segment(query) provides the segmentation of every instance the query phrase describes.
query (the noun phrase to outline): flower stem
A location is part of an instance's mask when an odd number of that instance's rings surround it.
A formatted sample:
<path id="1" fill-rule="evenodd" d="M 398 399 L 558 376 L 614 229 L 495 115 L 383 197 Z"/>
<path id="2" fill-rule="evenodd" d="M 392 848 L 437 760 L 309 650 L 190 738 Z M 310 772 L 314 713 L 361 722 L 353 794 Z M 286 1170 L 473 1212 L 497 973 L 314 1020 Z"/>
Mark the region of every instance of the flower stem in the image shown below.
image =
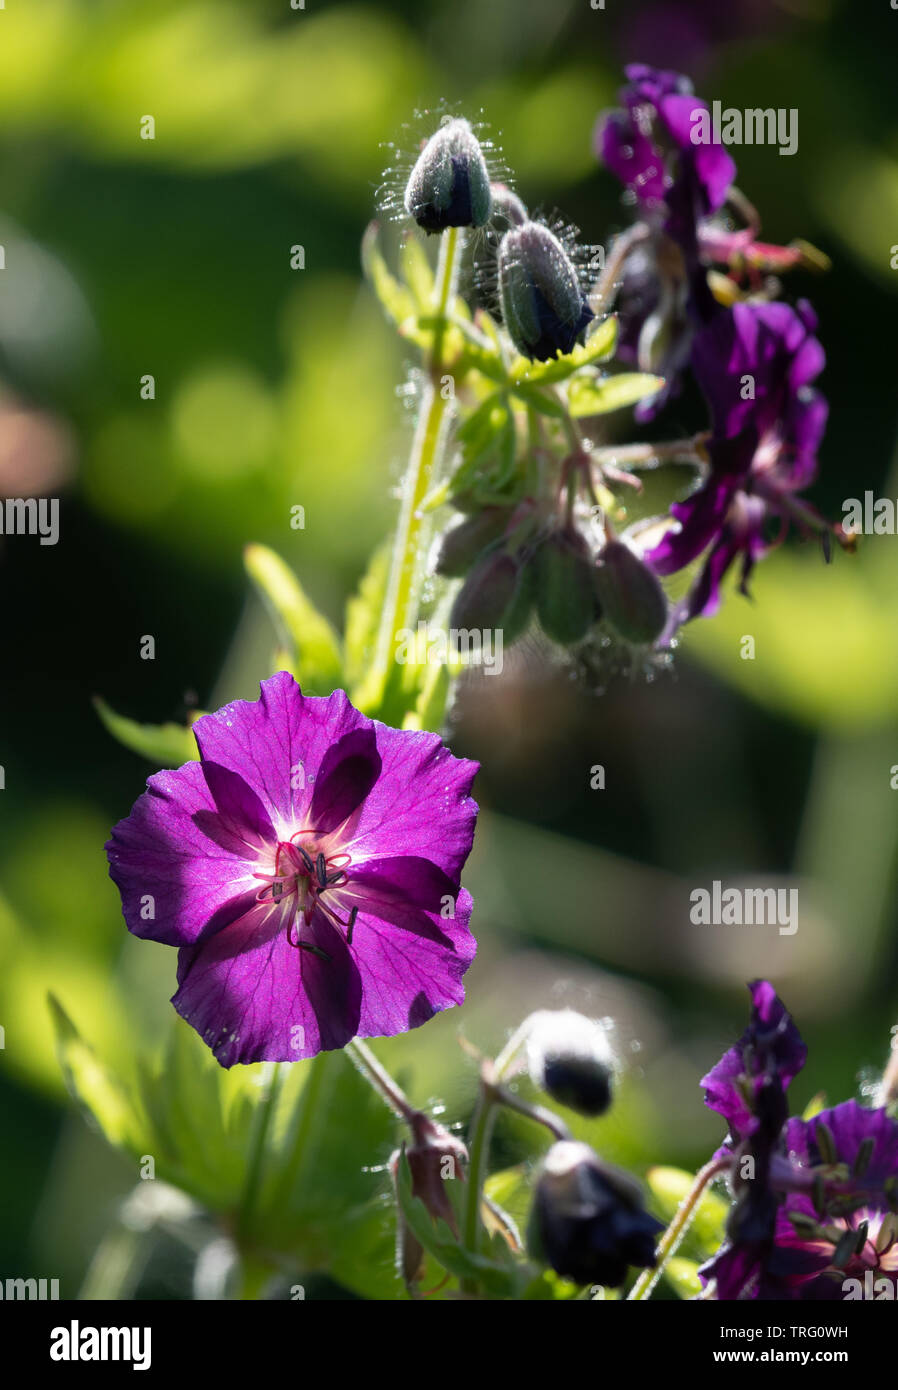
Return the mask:
<path id="1" fill-rule="evenodd" d="M 408 466 L 403 480 L 401 509 L 393 543 L 389 583 L 379 629 L 375 665 L 384 686 L 394 658 L 398 632 L 412 627 L 418 613 L 425 531 L 429 524 L 423 505 L 441 469 L 453 397 L 440 389 L 448 310 L 455 292 L 464 234 L 457 228 L 450 228 L 444 233 L 434 292 L 434 310 L 435 322 L 433 344 Z"/>
<path id="2" fill-rule="evenodd" d="M 347 1043 L 344 1050 L 365 1078 L 391 1109 L 405 1122 L 410 1122 L 417 1112 L 408 1098 L 364 1042 L 357 1038 Z"/>
<path id="3" fill-rule="evenodd" d="M 657 1261 L 653 1268 L 644 1270 L 635 1283 L 628 1297 L 631 1301 L 648 1300 L 667 1262 L 674 1254 L 693 1219 L 700 1199 L 708 1183 L 721 1172 L 730 1167 L 732 1159 L 725 1156 L 710 1160 L 698 1173 L 692 1186 L 678 1208 L 673 1219 L 659 1243 Z"/>

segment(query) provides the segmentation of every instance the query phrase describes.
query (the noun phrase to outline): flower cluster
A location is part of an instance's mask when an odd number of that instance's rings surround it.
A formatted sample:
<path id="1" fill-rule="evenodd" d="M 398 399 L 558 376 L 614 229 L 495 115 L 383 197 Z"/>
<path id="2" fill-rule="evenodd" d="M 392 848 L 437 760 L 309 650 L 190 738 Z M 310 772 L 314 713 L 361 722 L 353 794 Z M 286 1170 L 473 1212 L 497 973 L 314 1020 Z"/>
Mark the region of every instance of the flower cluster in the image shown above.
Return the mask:
<path id="1" fill-rule="evenodd" d="M 683 76 L 634 64 L 621 95 L 622 108 L 600 119 L 596 135 L 597 151 L 634 200 L 640 213 L 623 266 L 619 303 L 622 322 L 622 356 L 665 377 L 665 388 L 638 408 L 643 418 L 652 418 L 681 387 L 685 372 L 690 369 L 707 402 L 712 422 L 706 444 L 708 464 L 697 492 L 670 507 L 674 526 L 645 556 L 656 573 L 665 577 L 701 561 L 687 596 L 671 613 L 666 640 L 687 620 L 717 611 L 723 576 L 737 559 L 741 562 L 740 588 L 744 594 L 754 564 L 794 524 L 802 535 L 820 534 L 827 554 L 830 534 L 845 538 L 797 495 L 813 481 L 827 417 L 827 402 L 813 384 L 826 363 L 812 308 L 803 300 L 794 308 L 776 298 L 780 284 L 764 272 L 821 264 L 824 258 L 802 243 L 779 248 L 758 242 L 758 215 L 735 187 L 736 166 L 720 143 L 695 141 L 696 123 L 707 109 Z M 745 216 L 747 225 L 735 229 L 726 213 Z"/>
<path id="2" fill-rule="evenodd" d="M 803 243 L 778 248 L 759 241 L 759 218 L 735 186 L 736 165 L 719 142 L 694 140 L 696 120 L 708 112 L 683 76 L 637 65 L 628 69 L 619 109 L 599 119 L 596 151 L 624 186 L 638 218 L 608 249 L 579 247 L 575 230 L 536 217 L 491 167 L 492 156 L 466 119 L 448 116 L 422 146 L 406 185 L 402 209 L 427 233 L 453 237 L 440 260 L 454 267 L 435 299 L 448 310 L 445 327 L 431 338 L 432 306 L 422 304 L 415 321 L 379 264 L 370 278 L 404 334 L 420 343 L 434 382 L 452 376 L 454 406 L 439 423 L 447 461 L 424 506 L 449 503 L 458 516 L 437 527 L 430 563 L 452 595 L 451 630 L 500 631 L 507 646 L 534 629 L 584 666 L 664 662 L 683 623 L 717 610 L 724 576 L 738 562 L 743 594 L 755 563 L 794 525 L 800 534 L 843 539 L 800 494 L 815 478 L 828 407 L 815 382 L 826 362 L 809 304 L 782 302 L 773 272 L 821 266 L 824 258 Z M 611 412 L 635 406 L 637 423 L 656 419 L 689 373 L 705 398 L 709 417 L 689 438 L 658 443 L 604 438 Z M 690 465 L 697 480 L 689 497 L 672 501 L 667 517 L 644 514 L 639 469 L 670 462 Z M 471 234 L 479 295 L 471 307 L 457 293 L 458 258 L 466 227 Z M 668 579 L 689 571 L 686 596 L 669 600 Z"/>
<path id="3" fill-rule="evenodd" d="M 726 1244 L 699 1272 L 718 1299 L 807 1300 L 886 1296 L 893 1299 L 898 1291 L 898 1125 L 884 1107 L 866 1109 L 852 1099 L 804 1118 L 788 1117 L 786 1089 L 805 1063 L 806 1049 L 790 1015 L 768 981 L 752 983 L 752 1017 L 744 1034 L 702 1081 L 708 1106 L 728 1120 L 729 1136 L 716 1157 L 728 1172 L 735 1201 L 728 1223 Z"/>

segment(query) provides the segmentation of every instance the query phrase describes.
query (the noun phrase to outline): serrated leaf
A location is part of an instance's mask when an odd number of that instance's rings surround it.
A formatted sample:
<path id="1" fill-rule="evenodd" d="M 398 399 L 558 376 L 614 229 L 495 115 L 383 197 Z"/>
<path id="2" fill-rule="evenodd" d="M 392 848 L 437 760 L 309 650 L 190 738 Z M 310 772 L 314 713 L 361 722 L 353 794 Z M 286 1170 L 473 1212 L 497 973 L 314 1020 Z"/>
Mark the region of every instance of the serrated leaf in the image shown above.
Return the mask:
<path id="1" fill-rule="evenodd" d="M 578 418 L 607 413 L 631 406 L 659 391 L 665 384 L 665 378 L 647 373 L 622 373 L 599 379 L 588 376 L 579 376 L 572 379 L 568 387 L 568 398 L 571 415 Z"/>
<path id="2" fill-rule="evenodd" d="M 381 253 L 378 244 L 379 226 L 372 222 L 366 230 L 362 242 L 362 264 L 364 272 L 385 311 L 395 324 L 400 325 L 416 313 L 415 296 L 391 274 Z"/>
<path id="3" fill-rule="evenodd" d="M 159 725 L 143 724 L 116 713 L 100 697 L 94 697 L 94 706 L 105 727 L 121 744 L 144 757 L 158 767 L 176 768 L 191 760 L 196 760 L 199 756 L 195 738 L 191 728 L 170 722 Z M 201 711 L 193 719 L 201 718 Z"/>
<path id="4" fill-rule="evenodd" d="M 298 678 L 305 693 L 326 696 L 343 683 L 343 673 L 339 639 L 333 627 L 311 602 L 288 565 L 273 551 L 263 545 L 251 544 L 245 550 L 246 569 L 261 595 L 275 623 L 279 638 L 293 654 Z"/>
<path id="5" fill-rule="evenodd" d="M 615 316 L 610 316 L 597 323 L 583 344 L 576 346 L 570 354 L 561 355 L 544 362 L 534 362 L 522 357 L 517 359 L 509 370 L 509 379 L 514 384 L 547 384 L 562 382 L 582 368 L 606 359 L 613 353 L 617 339 L 617 320 Z"/>

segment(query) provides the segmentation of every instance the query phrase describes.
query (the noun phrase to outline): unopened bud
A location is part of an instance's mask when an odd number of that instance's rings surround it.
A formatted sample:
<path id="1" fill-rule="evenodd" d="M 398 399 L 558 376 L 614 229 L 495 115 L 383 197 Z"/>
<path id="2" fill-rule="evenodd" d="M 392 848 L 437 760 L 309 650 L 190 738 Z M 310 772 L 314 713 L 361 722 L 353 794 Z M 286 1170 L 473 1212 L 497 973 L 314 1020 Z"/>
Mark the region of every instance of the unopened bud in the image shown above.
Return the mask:
<path id="1" fill-rule="evenodd" d="M 596 589 L 604 618 L 620 637 L 634 644 L 652 643 L 663 631 L 667 621 L 667 602 L 657 575 L 622 541 L 613 538 L 606 545 L 599 558 L 595 574 Z"/>
<path id="2" fill-rule="evenodd" d="M 433 1219 L 445 1221 L 457 1237 L 458 1231 L 456 1215 L 447 1190 L 447 1182 L 456 1179 L 464 1179 L 464 1166 L 468 1156 L 466 1146 L 442 1126 L 419 1112 L 411 1118 L 412 1144 L 405 1149 L 410 1171 L 413 1197 L 420 1199 Z M 400 1213 L 398 1231 L 397 1258 L 406 1285 L 412 1285 L 422 1276 L 425 1256 L 423 1249 L 413 1232 L 406 1226 Z M 401 1151 L 397 1150 L 390 1156 L 389 1167 L 395 1183 Z"/>
<path id="3" fill-rule="evenodd" d="M 538 360 L 549 360 L 559 352 L 566 354 L 572 350 L 580 334 L 594 316 L 585 301 L 576 269 L 558 238 L 543 224 L 527 220 L 522 225 L 513 227 L 502 238 L 498 252 L 499 292 L 504 324 L 517 349 L 523 356 Z"/>
<path id="4" fill-rule="evenodd" d="M 596 618 L 597 610 L 592 563 L 588 547 L 582 536 L 572 528 L 553 532 L 542 541 L 536 557 L 538 579 L 537 610 L 541 626 L 548 637 L 563 646 L 569 646 L 583 639 Z"/>
<path id="5" fill-rule="evenodd" d="M 468 121 L 462 118 L 447 119 L 428 141 L 415 163 L 406 188 L 404 202 L 406 211 L 427 232 L 441 232 L 449 227 L 481 227 L 489 220 L 491 206 L 490 180 L 481 147 Z"/>
<path id="6" fill-rule="evenodd" d="M 454 525 L 443 535 L 435 568 L 437 573 L 449 577 L 462 577 L 466 575 L 482 552 L 502 535 L 509 518 L 509 509 L 496 506 L 489 506 Z"/>
<path id="7" fill-rule="evenodd" d="M 638 1185 L 631 1178 L 605 1165 L 587 1144 L 562 1140 L 549 1149 L 536 1184 L 528 1242 L 534 1254 L 542 1257 L 560 1275 L 576 1283 L 620 1286 L 626 1278 L 628 1267 L 652 1267 L 656 1261 L 655 1240 L 663 1225 L 645 1211 Z"/>
<path id="8" fill-rule="evenodd" d="M 573 1010 L 540 1011 L 532 1016 L 527 1041 L 528 1070 L 532 1081 L 556 1101 L 588 1116 L 597 1116 L 605 1112 L 611 1104 L 614 1060 L 605 1029 L 601 1024 Z"/>
<path id="9" fill-rule="evenodd" d="M 476 563 L 455 599 L 450 616 L 450 627 L 457 631 L 468 629 L 483 630 L 499 628 L 516 594 L 519 576 L 519 568 L 515 560 L 504 551 L 493 551 L 484 556 Z"/>

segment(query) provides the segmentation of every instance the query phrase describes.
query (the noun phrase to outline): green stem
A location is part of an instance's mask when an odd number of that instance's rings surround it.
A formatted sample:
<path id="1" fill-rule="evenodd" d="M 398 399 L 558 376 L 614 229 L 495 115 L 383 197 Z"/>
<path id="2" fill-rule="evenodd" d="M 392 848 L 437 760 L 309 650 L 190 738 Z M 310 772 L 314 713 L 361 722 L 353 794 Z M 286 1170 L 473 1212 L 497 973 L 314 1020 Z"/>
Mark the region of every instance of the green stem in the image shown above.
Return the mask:
<path id="1" fill-rule="evenodd" d="M 469 1167 L 463 1230 L 463 1241 L 467 1251 L 477 1254 L 479 1241 L 481 1197 L 485 1179 L 496 1105 L 492 1087 L 481 1081 L 480 1091 L 472 1125 L 469 1143 Z M 475 1293 L 477 1289 L 466 1280 L 463 1285 L 464 1292 Z"/>
<path id="2" fill-rule="evenodd" d="M 447 323 L 447 312 L 455 290 L 464 236 L 459 228 L 450 228 L 444 233 L 434 292 L 434 311 L 436 322 L 433 345 L 408 467 L 403 481 L 401 511 L 394 538 L 389 583 L 378 635 L 376 667 L 385 685 L 394 657 L 398 632 L 413 627 L 418 613 L 425 531 L 429 524 L 423 505 L 441 468 L 452 400 L 441 391 L 444 340 Z"/>
<path id="3" fill-rule="evenodd" d="M 149 1254 L 150 1233 L 133 1229 L 120 1221 L 104 1236 L 92 1259 L 78 1294 L 79 1301 L 113 1300 L 127 1300 L 131 1298 Z"/>
<path id="4" fill-rule="evenodd" d="M 265 1148 L 278 1098 L 284 1078 L 285 1066 L 278 1063 L 274 1068 L 264 1100 L 260 1103 L 256 1117 L 245 1184 L 236 1226 L 237 1242 L 241 1247 L 247 1241 L 261 1185 Z"/>
<path id="5" fill-rule="evenodd" d="M 403 1121 L 408 1122 L 418 1113 L 405 1094 L 363 1041 L 357 1038 L 345 1045 L 345 1051 L 360 1071 L 385 1102 Z"/>
<path id="6" fill-rule="evenodd" d="M 731 1157 L 711 1159 L 698 1173 L 692 1186 L 679 1206 L 673 1219 L 659 1243 L 656 1263 L 653 1268 L 644 1270 L 635 1283 L 628 1297 L 632 1301 L 648 1300 L 667 1262 L 674 1254 L 693 1219 L 700 1199 L 706 1187 L 718 1174 L 731 1166 Z"/>

